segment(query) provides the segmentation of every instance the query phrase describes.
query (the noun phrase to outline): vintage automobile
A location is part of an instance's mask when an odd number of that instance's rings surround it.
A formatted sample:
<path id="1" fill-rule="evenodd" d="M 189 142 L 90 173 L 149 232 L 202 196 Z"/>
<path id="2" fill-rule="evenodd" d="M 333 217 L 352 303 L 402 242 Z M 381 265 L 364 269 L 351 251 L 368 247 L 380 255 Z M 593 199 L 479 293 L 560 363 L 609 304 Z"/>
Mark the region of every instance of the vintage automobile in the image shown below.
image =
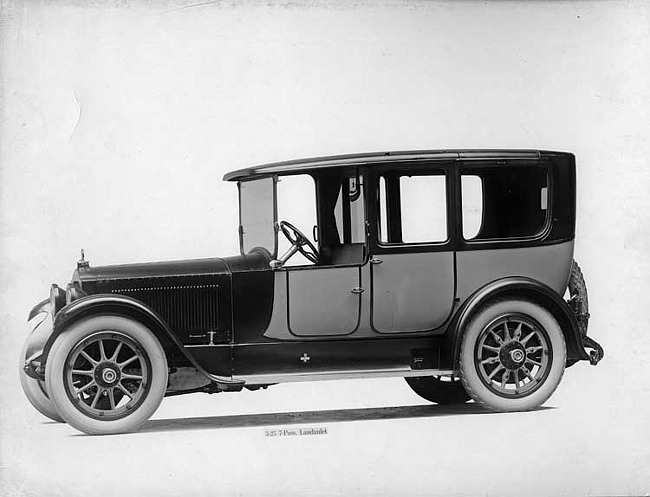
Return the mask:
<path id="1" fill-rule="evenodd" d="M 48 299 L 35 306 L 28 317 L 34 326 L 20 358 L 21 381 L 26 396 L 38 411 L 88 434 L 110 434 L 137 430 L 156 410 L 165 396 L 197 392 L 255 390 L 283 382 L 371 377 L 402 377 L 419 396 L 438 404 L 459 404 L 472 400 L 496 411 L 532 410 L 544 403 L 558 386 L 565 368 L 585 359 L 595 365 L 603 357 L 603 348 L 587 335 L 588 311 L 587 291 L 580 269 L 573 259 L 575 226 L 575 158 L 571 153 L 521 150 L 467 150 L 390 152 L 327 157 L 268 164 L 225 174 L 224 180 L 238 183 L 239 192 L 239 227 L 240 255 L 223 258 L 91 267 L 82 254 L 66 290 L 53 285 Z"/>

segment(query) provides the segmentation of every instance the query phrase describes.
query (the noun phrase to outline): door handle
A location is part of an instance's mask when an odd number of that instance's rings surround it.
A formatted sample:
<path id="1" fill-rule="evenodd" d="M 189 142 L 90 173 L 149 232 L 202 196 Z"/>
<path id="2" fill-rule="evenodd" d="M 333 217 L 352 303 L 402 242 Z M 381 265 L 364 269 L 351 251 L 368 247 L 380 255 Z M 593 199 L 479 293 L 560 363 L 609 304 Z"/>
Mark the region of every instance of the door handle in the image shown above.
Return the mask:
<path id="1" fill-rule="evenodd" d="M 356 294 L 360 294 L 364 292 L 364 289 L 360 287 L 355 287 L 351 289 L 351 293 Z"/>
<path id="2" fill-rule="evenodd" d="M 372 257 L 369 262 L 372 264 L 380 264 L 384 261 L 376 257 Z"/>

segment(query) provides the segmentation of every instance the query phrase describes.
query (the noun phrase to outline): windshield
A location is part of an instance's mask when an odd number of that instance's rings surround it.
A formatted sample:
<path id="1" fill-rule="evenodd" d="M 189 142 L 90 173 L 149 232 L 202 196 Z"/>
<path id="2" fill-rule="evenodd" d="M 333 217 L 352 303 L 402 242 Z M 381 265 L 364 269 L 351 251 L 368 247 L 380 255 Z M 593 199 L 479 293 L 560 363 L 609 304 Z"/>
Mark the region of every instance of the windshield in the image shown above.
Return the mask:
<path id="1" fill-rule="evenodd" d="M 274 194 L 274 178 L 264 178 L 256 180 L 240 182 L 239 188 L 240 192 L 240 242 L 242 254 L 246 254 L 255 248 L 260 247 L 269 251 L 272 257 L 276 257 L 275 221 L 274 216 L 275 211 Z"/>

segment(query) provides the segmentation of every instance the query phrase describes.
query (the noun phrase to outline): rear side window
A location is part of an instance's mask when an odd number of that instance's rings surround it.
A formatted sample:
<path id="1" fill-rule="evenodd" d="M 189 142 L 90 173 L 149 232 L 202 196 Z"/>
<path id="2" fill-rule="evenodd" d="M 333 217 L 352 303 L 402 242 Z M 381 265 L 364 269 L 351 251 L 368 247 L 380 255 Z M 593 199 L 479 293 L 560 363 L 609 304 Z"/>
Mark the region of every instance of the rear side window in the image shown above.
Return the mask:
<path id="1" fill-rule="evenodd" d="M 402 243 L 441 242 L 447 240 L 446 185 L 446 179 L 444 175 L 433 175 L 431 176 L 404 176 L 400 177 L 399 185 L 401 194 L 401 215 Z"/>
<path id="2" fill-rule="evenodd" d="M 413 175 L 395 172 L 385 173 L 380 176 L 379 183 L 379 242 L 385 244 L 443 243 L 448 239 L 447 226 L 447 214 L 446 177 L 444 171 L 433 171 L 429 173 Z"/>
<path id="3" fill-rule="evenodd" d="M 544 229 L 548 220 L 549 196 L 548 174 L 546 167 L 535 165 L 517 165 L 515 166 L 475 166 L 465 170 L 461 178 L 463 237 L 467 240 L 479 240 L 537 237 Z"/>

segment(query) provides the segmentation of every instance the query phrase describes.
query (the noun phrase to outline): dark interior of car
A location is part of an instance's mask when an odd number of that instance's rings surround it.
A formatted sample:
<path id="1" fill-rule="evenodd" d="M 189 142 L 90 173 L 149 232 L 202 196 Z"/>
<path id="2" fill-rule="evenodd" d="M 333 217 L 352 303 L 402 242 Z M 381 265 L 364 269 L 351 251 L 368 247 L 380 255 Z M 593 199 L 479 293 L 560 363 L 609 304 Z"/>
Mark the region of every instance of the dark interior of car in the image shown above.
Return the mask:
<path id="1" fill-rule="evenodd" d="M 548 211 L 546 197 L 548 193 L 548 186 L 547 172 L 544 167 L 527 166 L 517 167 L 497 167 L 475 170 L 471 172 L 481 178 L 483 187 L 483 221 L 480 230 L 474 239 L 491 239 L 529 237 L 534 236 L 541 232 L 545 224 Z"/>
<path id="2" fill-rule="evenodd" d="M 359 222 L 352 212 L 356 209 L 363 208 L 363 196 L 361 192 L 362 185 L 356 172 L 344 171 L 320 175 L 317 179 L 317 193 L 319 201 L 319 250 L 320 254 L 319 265 L 339 265 L 358 264 L 364 261 L 366 253 L 366 248 L 364 237 L 355 236 L 355 226 L 358 233 L 359 227 Z M 363 225 L 359 228 L 363 231 Z"/>

